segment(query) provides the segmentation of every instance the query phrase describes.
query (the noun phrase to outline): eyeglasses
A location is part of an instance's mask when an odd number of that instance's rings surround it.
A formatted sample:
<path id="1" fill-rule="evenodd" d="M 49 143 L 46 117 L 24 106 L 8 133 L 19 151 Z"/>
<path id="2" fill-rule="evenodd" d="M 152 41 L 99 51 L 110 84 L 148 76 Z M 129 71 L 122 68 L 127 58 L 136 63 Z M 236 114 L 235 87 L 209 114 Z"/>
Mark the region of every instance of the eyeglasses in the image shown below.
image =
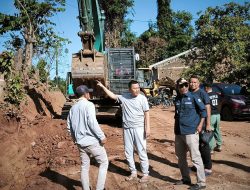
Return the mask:
<path id="1" fill-rule="evenodd" d="M 181 84 L 178 86 L 179 88 L 188 87 L 188 83 L 185 83 Z"/>

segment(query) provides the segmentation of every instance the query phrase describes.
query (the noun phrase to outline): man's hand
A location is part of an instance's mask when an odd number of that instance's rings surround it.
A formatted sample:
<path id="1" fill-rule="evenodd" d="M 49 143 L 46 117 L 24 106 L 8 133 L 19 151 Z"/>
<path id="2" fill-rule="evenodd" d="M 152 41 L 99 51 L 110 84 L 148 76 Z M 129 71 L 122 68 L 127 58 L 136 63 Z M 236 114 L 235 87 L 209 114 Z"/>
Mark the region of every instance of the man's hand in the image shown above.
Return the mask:
<path id="1" fill-rule="evenodd" d="M 206 131 L 211 131 L 211 123 L 210 122 L 206 122 Z"/>
<path id="2" fill-rule="evenodd" d="M 100 144 L 103 145 L 107 142 L 107 138 L 103 138 L 105 139 L 101 140 Z"/>
<path id="3" fill-rule="evenodd" d="M 200 125 L 198 125 L 197 130 L 197 131 L 199 134 L 202 130 L 202 126 Z"/>
<path id="4" fill-rule="evenodd" d="M 146 127 L 145 132 L 145 138 L 148 138 L 150 135 L 150 127 Z"/>
<path id="5" fill-rule="evenodd" d="M 97 80 L 96 79 L 97 85 L 98 86 L 102 88 L 105 86 L 99 81 Z"/>

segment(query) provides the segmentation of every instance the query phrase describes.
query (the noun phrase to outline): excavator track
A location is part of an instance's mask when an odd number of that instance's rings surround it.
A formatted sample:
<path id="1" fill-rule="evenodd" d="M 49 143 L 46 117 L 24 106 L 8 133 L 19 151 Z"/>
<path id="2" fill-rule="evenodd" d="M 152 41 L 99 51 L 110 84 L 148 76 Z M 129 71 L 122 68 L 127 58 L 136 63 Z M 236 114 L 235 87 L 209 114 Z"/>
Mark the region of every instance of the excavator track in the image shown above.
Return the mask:
<path id="1" fill-rule="evenodd" d="M 74 105 L 76 101 L 69 101 L 65 103 L 62 109 L 61 115 L 61 119 L 62 119 L 66 120 L 71 107 Z"/>

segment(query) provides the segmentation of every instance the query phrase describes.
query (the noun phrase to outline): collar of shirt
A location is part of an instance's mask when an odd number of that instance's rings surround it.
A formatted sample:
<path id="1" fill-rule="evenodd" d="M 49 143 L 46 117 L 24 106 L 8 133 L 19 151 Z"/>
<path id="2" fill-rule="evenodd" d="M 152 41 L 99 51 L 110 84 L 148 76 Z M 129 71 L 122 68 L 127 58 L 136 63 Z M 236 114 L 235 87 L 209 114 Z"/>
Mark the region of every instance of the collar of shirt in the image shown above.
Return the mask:
<path id="1" fill-rule="evenodd" d="M 77 100 L 81 101 L 79 100 L 88 100 L 86 98 L 82 97 L 81 97 Z"/>
<path id="2" fill-rule="evenodd" d="M 188 91 L 188 92 L 182 95 L 182 97 L 190 97 L 191 96 L 191 92 Z"/>

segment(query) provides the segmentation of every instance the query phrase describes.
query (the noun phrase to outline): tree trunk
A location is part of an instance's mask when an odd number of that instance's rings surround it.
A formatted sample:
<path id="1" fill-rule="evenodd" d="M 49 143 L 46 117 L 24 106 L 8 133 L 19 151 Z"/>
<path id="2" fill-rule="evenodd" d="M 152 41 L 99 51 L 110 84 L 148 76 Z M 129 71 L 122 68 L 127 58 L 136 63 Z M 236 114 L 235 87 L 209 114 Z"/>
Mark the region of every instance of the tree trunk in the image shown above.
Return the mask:
<path id="1" fill-rule="evenodd" d="M 25 47 L 25 57 L 23 67 L 23 72 L 25 81 L 28 82 L 29 77 L 28 74 L 32 65 L 33 49 L 33 44 L 36 42 L 34 32 L 32 27 L 30 25 L 30 27 L 25 29 L 24 31 Z"/>
<path id="2" fill-rule="evenodd" d="M 30 69 L 32 64 L 33 50 L 33 42 L 29 42 L 31 41 L 30 40 L 26 41 L 25 52 L 25 67 L 28 67 L 25 69 Z"/>
<path id="3" fill-rule="evenodd" d="M 14 58 L 15 62 L 14 60 L 15 66 L 15 70 L 19 72 L 23 71 L 22 70 L 23 58 L 23 49 L 21 48 L 19 48 L 15 55 L 15 60 Z"/>

